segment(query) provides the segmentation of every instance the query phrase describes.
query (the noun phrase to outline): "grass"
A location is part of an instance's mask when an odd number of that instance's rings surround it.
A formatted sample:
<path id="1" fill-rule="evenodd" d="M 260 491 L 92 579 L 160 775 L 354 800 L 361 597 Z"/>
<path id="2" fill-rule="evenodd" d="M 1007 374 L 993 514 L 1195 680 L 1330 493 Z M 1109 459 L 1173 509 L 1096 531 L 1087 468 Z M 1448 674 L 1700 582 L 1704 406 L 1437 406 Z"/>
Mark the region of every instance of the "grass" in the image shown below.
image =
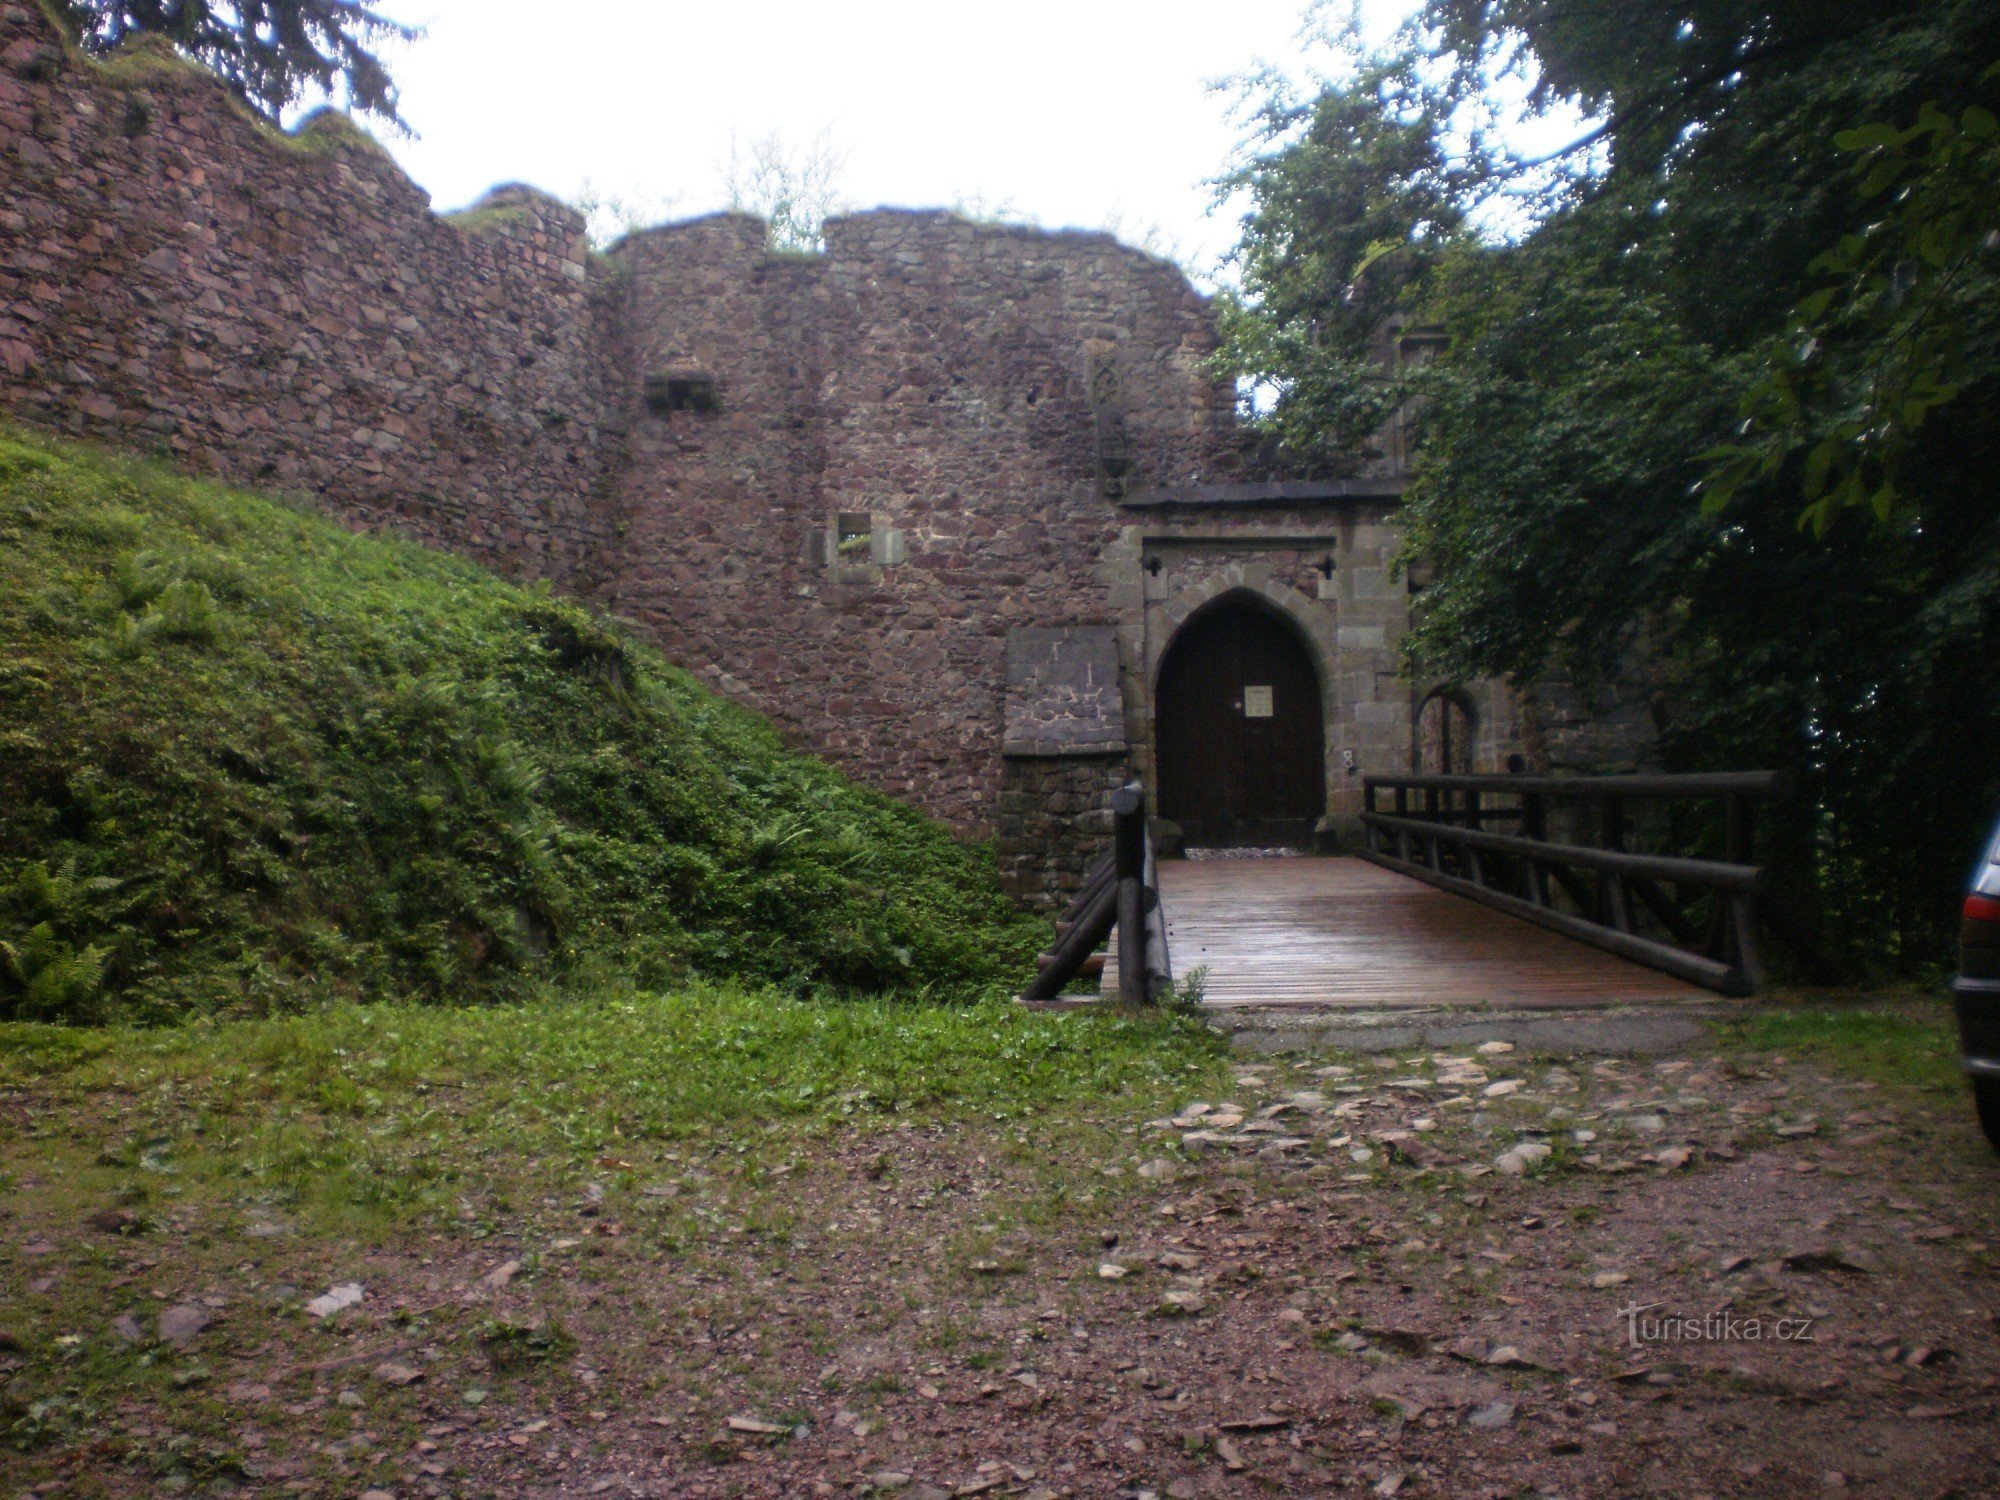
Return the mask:
<path id="1" fill-rule="evenodd" d="M 988 1128 L 1114 1097 L 1125 1113 L 1214 1080 L 1221 1043 L 1202 1025 L 1166 1016 L 1027 1012 L 1010 1005 L 816 1004 L 769 991 L 703 985 L 679 993 L 472 1010 L 342 1006 L 300 1016 L 147 1030 L 0 1025 L 0 1095 L 35 1101 L 20 1141 L 67 1143 L 71 1190 L 134 1199 L 213 1194 L 238 1207 L 269 1204 L 352 1228 L 357 1213 L 391 1225 L 429 1214 L 454 1216 L 461 1198 L 519 1191 L 521 1181 L 631 1175 L 671 1143 L 725 1138 L 743 1147 L 753 1177 L 782 1162 L 759 1130 L 840 1128 L 973 1116 Z"/>
<path id="2" fill-rule="evenodd" d="M 139 462 L 0 429 L 0 945 L 0 1019 L 98 1022 L 276 1014 L 362 999 L 517 1002 L 543 993 L 727 979 L 801 994 L 968 998 L 1022 981 L 1044 930 L 1005 901 L 989 851 L 783 747 L 771 727 L 572 604 L 407 543 L 356 536 L 318 517 Z"/>
<path id="3" fill-rule="evenodd" d="M 1725 1047 L 1754 1053 L 1780 1053 L 1827 1064 L 1854 1076 L 1889 1086 L 1929 1092 L 1959 1091 L 1964 1087 L 1957 1034 L 1948 1005 L 1928 995 L 1867 996 L 1841 1006 L 1779 1004 L 1757 1018 L 1717 1026 L 1717 1038 Z"/>
<path id="4" fill-rule="evenodd" d="M 1090 1198 L 1134 1191 L 1136 1177 L 1104 1178 L 1102 1163 L 1137 1160 L 1131 1127 L 1226 1074 L 1223 1041 L 1198 1023 L 1161 1013 L 1035 1013 L 1008 1004 L 815 1003 L 770 990 L 697 984 L 671 993 L 626 992 L 594 1002 L 484 1007 L 336 1006 L 304 1015 L 147 1028 L 0 1024 L 0 1193 L 7 1200 L 11 1240 L 0 1257 L 16 1370 L 0 1401 L 0 1450 L 60 1454 L 119 1430 L 107 1452 L 182 1482 L 254 1472 L 235 1438 L 244 1418 L 221 1394 L 245 1359 L 290 1382 L 311 1362 L 414 1339 L 438 1351 L 430 1385 L 441 1395 L 477 1385 L 514 1404 L 573 1398 L 572 1333 L 626 1339 L 636 1380 L 654 1348 L 685 1349 L 722 1327 L 757 1321 L 757 1288 L 782 1281 L 809 1302 L 832 1246 L 928 1261 L 952 1235 L 956 1197 L 913 1205 L 934 1240 L 885 1246 L 865 1222 L 868 1209 L 904 1198 L 903 1169 L 963 1151 L 987 1184 L 977 1212 L 1000 1227 L 1026 1225 L 1043 1201 L 1088 1181 Z M 229 1311 L 192 1354 L 112 1335 L 107 1321 L 124 1311 L 150 1331 L 161 1285 L 226 1297 Z M 370 1430 L 392 1447 L 416 1439 L 422 1388 L 405 1396 L 369 1383 L 376 1354 L 340 1377 L 368 1391 Z M 435 1292 L 430 1266 L 467 1281 L 505 1256 L 520 1266 L 505 1315 Z M 364 1280 L 377 1310 L 400 1288 L 396 1312 L 314 1323 L 302 1302 L 345 1280 Z M 692 1293 L 640 1314 L 623 1291 L 655 1283 L 671 1265 Z M 172 1412 L 171 1450 L 122 1431 L 133 1411 Z M 344 1411 L 311 1401 L 312 1444 L 344 1435 Z M 600 1315 L 572 1294 L 589 1284 L 622 1289 Z M 111 1209 L 130 1215 L 124 1234 L 94 1223 Z M 37 1257 L 32 1246 L 44 1234 L 64 1249 Z"/>

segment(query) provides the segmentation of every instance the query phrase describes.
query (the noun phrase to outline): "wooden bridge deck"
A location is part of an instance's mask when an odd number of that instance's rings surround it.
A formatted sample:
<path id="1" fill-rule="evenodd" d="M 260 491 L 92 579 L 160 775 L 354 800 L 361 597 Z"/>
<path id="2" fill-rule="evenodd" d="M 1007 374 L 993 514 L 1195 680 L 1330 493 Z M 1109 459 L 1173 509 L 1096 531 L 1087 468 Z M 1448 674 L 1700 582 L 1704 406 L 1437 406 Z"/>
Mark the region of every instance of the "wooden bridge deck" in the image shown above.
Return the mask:
<path id="1" fill-rule="evenodd" d="M 1385 1009 L 1446 1005 L 1506 1008 L 1562 1008 L 1713 998 L 1708 991 L 1356 858 L 1312 858 L 1164 861 L 1157 867 L 1175 978 L 1206 966 L 1205 1003 L 1225 1007 L 1261 1005 Z M 1117 993 L 1116 942 L 1103 978 L 1103 994 Z"/>

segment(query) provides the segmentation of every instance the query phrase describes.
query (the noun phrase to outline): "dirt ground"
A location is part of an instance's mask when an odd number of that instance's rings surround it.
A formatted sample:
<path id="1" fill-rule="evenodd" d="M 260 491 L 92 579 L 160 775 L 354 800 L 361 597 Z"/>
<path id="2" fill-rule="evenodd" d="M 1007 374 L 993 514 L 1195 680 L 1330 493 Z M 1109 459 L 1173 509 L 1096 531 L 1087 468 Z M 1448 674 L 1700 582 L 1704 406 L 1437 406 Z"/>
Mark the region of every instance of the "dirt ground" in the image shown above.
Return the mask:
<path id="1" fill-rule="evenodd" d="M 1453 1496 L 1976 1496 L 2000 1494 L 2000 1223 L 1995 1164 L 1964 1107 L 1782 1057 L 1710 1050 L 1664 1059 L 1546 1058 L 1468 1047 L 1387 1057 L 1281 1056 L 1235 1066 L 1224 1096 L 1186 1100 L 1176 1117 L 1122 1121 L 1081 1155 L 1016 1124 L 918 1124 L 603 1156 L 599 1178 L 525 1206 L 464 1202 L 463 1233 L 429 1232 L 352 1251 L 295 1233 L 282 1218 L 195 1211 L 140 1227 L 40 1176 L 19 1181 L 5 1225 L 5 1358 L 67 1321 L 79 1361 L 122 1347 L 175 1369 L 170 1393 L 98 1412 L 86 1432 L 0 1458 L 8 1495 L 619 1496 Z M 313 1300 L 352 1283 L 362 1299 L 334 1310 Z"/>

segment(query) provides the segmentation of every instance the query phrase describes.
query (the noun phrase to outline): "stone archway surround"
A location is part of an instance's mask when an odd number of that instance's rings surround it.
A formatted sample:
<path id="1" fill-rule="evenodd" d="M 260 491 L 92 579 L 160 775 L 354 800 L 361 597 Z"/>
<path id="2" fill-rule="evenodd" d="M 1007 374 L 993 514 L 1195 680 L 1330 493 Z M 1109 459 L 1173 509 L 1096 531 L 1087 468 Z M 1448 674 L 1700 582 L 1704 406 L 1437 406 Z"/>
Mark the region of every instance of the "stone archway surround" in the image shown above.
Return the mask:
<path id="1" fill-rule="evenodd" d="M 1150 784 L 1157 780 L 1154 746 L 1155 688 L 1168 646 L 1181 626 L 1197 612 L 1232 593 L 1246 593 L 1288 620 L 1306 641 L 1320 682 L 1329 833 L 1351 838 L 1362 806 L 1362 774 L 1404 772 L 1410 749 L 1412 686 L 1398 671 L 1397 644 L 1408 623 L 1408 591 L 1391 569 L 1397 539 L 1385 509 L 1344 507 L 1338 514 L 1189 517 L 1188 522 L 1129 526 L 1104 550 L 1100 570 L 1118 635 L 1132 769 Z"/>
<path id="2" fill-rule="evenodd" d="M 1146 603 L 1144 641 L 1143 740 L 1135 738 L 1136 760 L 1148 784 L 1157 784 L 1156 736 L 1157 688 L 1168 650 L 1187 622 L 1230 597 L 1255 599 L 1288 623 L 1304 645 L 1319 687 L 1323 754 L 1322 775 L 1327 808 L 1331 810 L 1340 772 L 1343 727 L 1336 669 L 1337 609 L 1334 601 L 1315 599 L 1284 581 L 1271 561 L 1253 556 L 1225 563 Z"/>

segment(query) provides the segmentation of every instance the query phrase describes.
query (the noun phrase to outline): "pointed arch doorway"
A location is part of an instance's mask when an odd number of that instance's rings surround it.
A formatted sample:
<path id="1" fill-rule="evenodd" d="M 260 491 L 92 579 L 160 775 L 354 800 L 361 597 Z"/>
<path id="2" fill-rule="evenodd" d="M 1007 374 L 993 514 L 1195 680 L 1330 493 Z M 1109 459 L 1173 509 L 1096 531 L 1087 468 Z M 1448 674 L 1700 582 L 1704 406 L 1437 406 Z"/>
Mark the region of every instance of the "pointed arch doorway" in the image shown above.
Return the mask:
<path id="1" fill-rule="evenodd" d="M 1476 722 L 1472 708 L 1464 692 L 1454 685 L 1432 689 L 1421 701 L 1416 712 L 1416 726 L 1413 738 L 1413 771 L 1423 775 L 1469 774 L 1473 768 L 1473 750 Z"/>
<path id="2" fill-rule="evenodd" d="M 1155 698 L 1160 813 L 1181 825 L 1189 846 L 1307 846 L 1326 805 L 1322 704 L 1317 670 L 1307 645 L 1295 627 L 1270 607 L 1247 595 L 1227 596 L 1189 619 L 1170 643 L 1160 670 Z"/>

